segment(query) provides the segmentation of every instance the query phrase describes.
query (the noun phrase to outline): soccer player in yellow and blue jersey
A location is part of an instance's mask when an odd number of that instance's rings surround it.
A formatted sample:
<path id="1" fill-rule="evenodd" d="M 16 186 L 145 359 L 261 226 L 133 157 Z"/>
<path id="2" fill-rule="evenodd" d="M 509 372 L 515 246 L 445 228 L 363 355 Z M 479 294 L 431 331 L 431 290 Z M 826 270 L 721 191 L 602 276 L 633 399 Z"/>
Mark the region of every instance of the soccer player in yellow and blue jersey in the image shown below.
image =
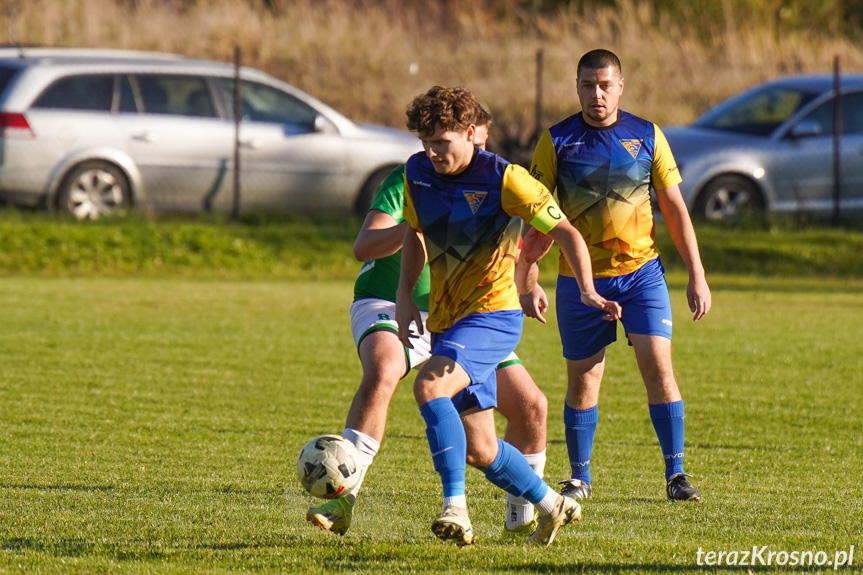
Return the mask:
<path id="1" fill-rule="evenodd" d="M 359 482 L 343 497 L 329 500 L 306 511 L 306 519 L 322 528 L 343 536 L 350 527 L 354 508 L 367 472 L 380 449 L 386 427 L 389 405 L 399 383 L 413 369 L 418 369 L 431 355 L 429 332 L 412 339 L 412 349 L 406 349 L 398 337 L 398 327 L 395 321 L 395 296 L 400 277 L 401 246 L 407 225 L 402 216 L 404 201 L 404 165 L 400 165 L 386 177 L 372 203 L 354 244 L 354 255 L 364 263 L 354 284 L 354 300 L 350 308 L 351 328 L 363 370 L 361 382 L 350 405 L 342 435 L 356 446 L 360 456 L 361 473 Z M 499 386 L 498 411 L 508 419 L 504 439 L 522 452 L 536 475 L 543 476 L 546 457 L 547 400 L 515 353 L 498 365 L 496 376 Z M 515 537 L 532 534 L 536 526 L 533 504 L 507 493 L 504 532 Z M 426 265 L 414 289 L 413 299 L 422 314 L 427 315 L 429 295 L 429 273 Z M 481 114 L 475 121 L 474 144 L 484 150 L 492 117 L 480 107 Z M 537 285 L 538 292 L 530 296 L 547 302 L 545 292 Z"/>
<path id="2" fill-rule="evenodd" d="M 573 269 L 582 302 L 604 310 L 610 320 L 620 317 L 620 306 L 595 294 L 587 248 L 582 238 L 563 216 L 548 190 L 525 170 L 474 146 L 477 100 L 467 89 L 435 87 L 414 99 L 407 112 L 407 127 L 421 138 L 425 152 L 414 155 L 406 162 L 404 219 L 409 223 L 403 242 L 400 284 L 397 293 L 396 317 L 402 342 L 410 348 L 411 325 L 422 331 L 422 316 L 410 295 L 427 259 L 430 271 L 430 302 L 426 327 L 431 333 L 432 355 L 415 377 L 414 394 L 424 420 L 434 467 L 442 479 L 444 510 L 432 523 L 434 535 L 462 546 L 475 542 L 465 497 L 465 461 L 483 471 L 490 481 L 511 494 L 529 500 L 539 512 L 538 526 L 529 540 L 549 546 L 562 526 L 581 516 L 578 502 L 553 492 L 530 467 L 521 452 L 496 437 L 493 409 L 496 404 L 495 366 L 512 352 L 520 338 L 523 316 L 512 278 L 522 219 L 556 239 Z"/>
<path id="3" fill-rule="evenodd" d="M 618 109 L 624 83 L 619 58 L 607 50 L 594 50 L 582 56 L 577 69 L 577 92 L 583 110 L 544 131 L 536 147 L 530 172 L 541 182 L 556 192 L 561 208 L 586 241 L 589 248 L 597 291 L 604 297 L 618 301 L 624 308 L 622 323 L 634 350 L 647 392 L 649 411 L 665 461 L 666 494 L 669 500 L 701 500 L 701 493 L 690 484 L 683 468 L 684 437 L 683 402 L 672 368 L 671 351 L 672 318 L 668 291 L 654 235 L 650 190 L 653 186 L 663 218 L 690 275 L 686 295 L 696 322 L 710 310 L 711 296 L 700 258 L 695 233 L 677 184 L 681 179 L 666 139 L 655 124 Z M 562 257 L 557 292 L 558 321 L 569 378 L 564 415 L 572 478 L 563 482 L 562 494 L 581 499 L 591 496 L 590 460 L 598 417 L 598 397 L 605 364 L 605 347 L 616 340 L 616 322 L 610 323 L 578 299 L 578 287 Z"/>

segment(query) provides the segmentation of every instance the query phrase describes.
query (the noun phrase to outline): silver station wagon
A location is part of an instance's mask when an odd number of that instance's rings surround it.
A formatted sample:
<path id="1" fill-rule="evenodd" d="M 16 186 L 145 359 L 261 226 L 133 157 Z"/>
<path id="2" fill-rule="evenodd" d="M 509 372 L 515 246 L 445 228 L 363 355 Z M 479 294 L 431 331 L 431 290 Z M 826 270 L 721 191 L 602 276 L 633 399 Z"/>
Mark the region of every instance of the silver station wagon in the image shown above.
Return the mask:
<path id="1" fill-rule="evenodd" d="M 364 212 L 383 178 L 395 167 L 421 148 L 418 138 L 403 130 L 354 123 L 325 104 L 298 89 L 260 71 L 241 67 L 242 118 L 238 139 L 234 119 L 235 67 L 231 64 L 158 53 L 108 50 L 46 48 L 0 48 L 0 202 L 69 212 L 78 218 L 94 218 L 132 205 L 160 211 L 230 211 L 233 206 L 235 142 L 240 142 L 240 205 L 243 210 L 335 210 Z"/>
<path id="2" fill-rule="evenodd" d="M 692 213 L 703 218 L 718 220 L 733 219 L 751 211 L 830 213 L 834 203 L 834 170 L 833 166 L 834 102 L 833 77 L 829 75 L 784 77 L 755 86 L 711 109 L 689 126 L 663 128 L 683 178 L 681 191 Z M 841 124 L 839 155 L 839 206 L 843 213 L 859 213 L 863 206 L 863 75 L 842 75 L 840 81 Z"/>

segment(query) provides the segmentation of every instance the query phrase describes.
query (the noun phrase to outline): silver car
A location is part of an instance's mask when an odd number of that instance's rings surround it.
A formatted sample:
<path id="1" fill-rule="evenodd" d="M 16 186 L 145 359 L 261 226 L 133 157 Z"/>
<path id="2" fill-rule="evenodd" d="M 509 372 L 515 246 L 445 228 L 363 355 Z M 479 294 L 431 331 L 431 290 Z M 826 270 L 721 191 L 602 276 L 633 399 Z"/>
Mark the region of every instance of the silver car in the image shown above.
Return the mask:
<path id="1" fill-rule="evenodd" d="M 778 212 L 828 212 L 833 209 L 834 188 L 833 165 L 834 102 L 833 77 L 829 75 L 787 77 L 759 85 L 713 108 L 689 126 L 663 128 L 684 180 L 680 187 L 687 204 L 694 215 L 712 219 L 732 219 L 751 209 Z M 841 76 L 841 146 L 840 209 L 849 211 L 863 209 L 863 75 Z"/>
<path id="2" fill-rule="evenodd" d="M 80 218 L 93 218 L 130 205 L 162 210 L 229 210 L 233 208 L 235 131 L 234 111 L 234 65 L 158 53 L 78 49 L 0 48 L 0 201 L 69 212 Z M 313 97 L 262 72 L 245 67 L 241 69 L 242 119 L 239 135 L 241 208 L 263 210 L 365 210 L 385 175 L 421 148 L 419 140 L 408 132 L 380 126 L 356 124 Z"/>

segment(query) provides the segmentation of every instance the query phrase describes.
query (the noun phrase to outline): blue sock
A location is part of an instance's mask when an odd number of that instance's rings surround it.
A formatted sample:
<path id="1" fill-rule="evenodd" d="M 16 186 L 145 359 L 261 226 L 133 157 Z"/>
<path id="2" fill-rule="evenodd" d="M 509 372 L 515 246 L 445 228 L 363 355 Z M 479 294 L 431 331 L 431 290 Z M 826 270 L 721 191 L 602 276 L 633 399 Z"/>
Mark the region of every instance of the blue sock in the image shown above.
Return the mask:
<path id="1" fill-rule="evenodd" d="M 426 423 L 426 433 L 431 452 L 435 470 L 439 473 L 442 483 L 444 497 L 456 496 L 465 494 L 466 439 L 464 429 L 457 410 L 450 398 L 436 398 L 420 406 L 420 412 Z"/>
<path id="2" fill-rule="evenodd" d="M 598 405 L 587 409 L 577 410 L 564 403 L 564 414 L 565 434 L 571 469 L 571 478 L 580 480 L 591 484 L 590 462 L 596 429 L 598 422 Z"/>
<path id="3" fill-rule="evenodd" d="M 649 404 L 650 416 L 660 444 L 665 462 L 665 473 L 667 481 L 673 474 L 684 473 L 683 467 L 684 447 L 684 413 L 683 400 L 664 404 Z"/>
<path id="4" fill-rule="evenodd" d="M 532 469 L 525 458 L 516 448 L 500 439 L 497 440 L 499 449 L 496 459 L 488 466 L 481 469 L 488 480 L 508 493 L 525 499 L 534 504 L 539 503 L 547 493 L 549 488 L 545 483 Z"/>

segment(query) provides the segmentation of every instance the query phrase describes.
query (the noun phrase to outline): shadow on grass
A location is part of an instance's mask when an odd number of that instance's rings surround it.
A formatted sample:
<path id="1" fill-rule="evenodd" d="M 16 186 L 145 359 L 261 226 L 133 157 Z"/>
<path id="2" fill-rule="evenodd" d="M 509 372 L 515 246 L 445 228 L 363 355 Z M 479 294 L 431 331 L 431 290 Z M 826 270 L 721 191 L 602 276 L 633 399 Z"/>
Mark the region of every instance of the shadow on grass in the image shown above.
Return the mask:
<path id="1" fill-rule="evenodd" d="M 32 552 L 45 553 L 59 557 L 78 557 L 93 554 L 95 548 L 94 544 L 82 539 L 63 539 L 55 541 L 46 541 L 37 539 L 25 538 L 11 538 L 2 541 L 0 548 L 4 551 L 11 551 L 20 553 L 27 552 Z"/>
<path id="2" fill-rule="evenodd" d="M 154 549 L 148 542 L 140 542 L 145 545 L 138 548 L 130 549 L 127 543 L 112 545 L 97 544 L 83 539 L 69 539 L 47 540 L 28 538 L 10 538 L 3 540 L 0 544 L 0 550 L 21 554 L 28 553 L 44 554 L 62 558 L 71 557 L 79 558 L 88 557 L 109 557 L 115 560 L 121 561 L 162 560 L 168 556 L 162 551 Z"/>
<path id="3" fill-rule="evenodd" d="M 97 485 L 95 486 L 70 484 L 66 485 L 50 485 L 29 484 L 25 485 L 5 485 L 4 488 L 15 489 L 45 491 L 69 491 L 92 492 L 108 492 L 117 489 L 113 486 L 107 485 Z"/>

